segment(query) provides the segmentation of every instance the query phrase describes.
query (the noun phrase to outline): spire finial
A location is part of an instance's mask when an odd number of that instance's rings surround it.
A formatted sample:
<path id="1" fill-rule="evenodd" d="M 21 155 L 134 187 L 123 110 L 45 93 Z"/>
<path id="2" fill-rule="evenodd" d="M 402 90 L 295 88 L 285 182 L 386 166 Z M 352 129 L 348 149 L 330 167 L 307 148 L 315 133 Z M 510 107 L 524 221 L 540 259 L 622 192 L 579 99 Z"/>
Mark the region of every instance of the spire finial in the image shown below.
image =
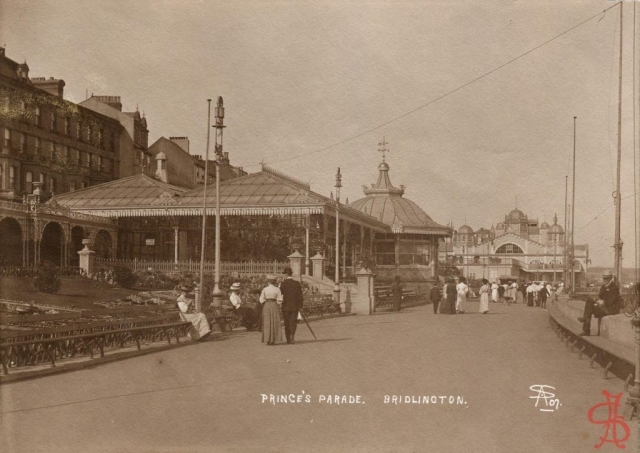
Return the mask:
<path id="1" fill-rule="evenodd" d="M 382 153 L 383 162 L 385 162 L 386 154 L 387 152 L 391 152 L 390 151 L 386 146 L 389 144 L 387 143 L 385 138 L 383 135 L 383 138 L 382 142 L 379 142 L 379 147 L 378 151 Z"/>

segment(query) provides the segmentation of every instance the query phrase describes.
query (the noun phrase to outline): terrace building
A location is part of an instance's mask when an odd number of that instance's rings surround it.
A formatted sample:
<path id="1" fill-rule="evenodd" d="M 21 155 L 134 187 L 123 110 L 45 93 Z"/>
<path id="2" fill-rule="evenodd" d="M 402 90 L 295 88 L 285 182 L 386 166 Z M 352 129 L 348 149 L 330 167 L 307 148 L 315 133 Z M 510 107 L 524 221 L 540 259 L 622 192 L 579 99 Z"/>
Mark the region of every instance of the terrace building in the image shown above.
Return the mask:
<path id="1" fill-rule="evenodd" d="M 35 183 L 40 183 L 40 198 L 45 200 L 53 195 L 87 187 L 118 178 L 121 126 L 118 121 L 63 99 L 65 81 L 53 78 L 34 78 L 29 76 L 29 67 L 26 63 L 20 64 L 8 58 L 4 48 L 0 48 L 0 137 L 2 141 L 0 148 L 0 200 L 16 201 L 33 192 Z"/>

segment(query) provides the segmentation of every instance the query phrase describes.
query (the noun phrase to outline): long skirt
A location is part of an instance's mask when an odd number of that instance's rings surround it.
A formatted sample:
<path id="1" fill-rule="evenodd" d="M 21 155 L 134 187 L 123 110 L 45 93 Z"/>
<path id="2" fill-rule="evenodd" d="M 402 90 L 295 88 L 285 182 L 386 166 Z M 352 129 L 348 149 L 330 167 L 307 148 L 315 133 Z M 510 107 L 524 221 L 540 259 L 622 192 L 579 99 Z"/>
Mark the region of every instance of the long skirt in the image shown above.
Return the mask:
<path id="1" fill-rule="evenodd" d="M 498 302 L 498 293 L 497 289 L 493 289 L 492 291 L 492 295 L 491 297 L 493 302 Z"/>
<path id="2" fill-rule="evenodd" d="M 209 333 L 210 333 L 210 327 L 205 314 L 201 313 L 182 313 L 182 317 L 186 320 L 191 322 L 194 328 L 190 328 L 189 335 L 191 339 L 196 341 L 200 339 Z"/>
<path id="3" fill-rule="evenodd" d="M 456 307 L 456 311 L 463 312 L 464 312 L 465 307 L 466 295 L 457 294 Z"/>
<path id="4" fill-rule="evenodd" d="M 481 313 L 488 312 L 489 310 L 489 300 L 488 293 L 482 293 L 480 297 L 480 301 L 479 312 Z"/>
<path id="5" fill-rule="evenodd" d="M 533 306 L 534 304 L 534 293 L 532 292 L 527 292 L 527 301 L 528 301 L 527 305 L 529 306 Z"/>
<path id="6" fill-rule="evenodd" d="M 516 298 L 517 303 L 523 303 L 523 296 L 522 292 L 518 291 L 516 294 Z"/>
<path id="7" fill-rule="evenodd" d="M 452 295 L 447 295 L 447 296 L 442 302 L 442 304 L 440 308 L 440 313 L 443 314 L 455 314 L 455 299 L 456 295 L 454 294 Z"/>
<path id="8" fill-rule="evenodd" d="M 276 301 L 268 300 L 263 304 L 262 317 L 263 322 L 262 329 L 262 343 L 273 343 L 282 341 L 281 323 L 280 316 L 280 306 Z"/>

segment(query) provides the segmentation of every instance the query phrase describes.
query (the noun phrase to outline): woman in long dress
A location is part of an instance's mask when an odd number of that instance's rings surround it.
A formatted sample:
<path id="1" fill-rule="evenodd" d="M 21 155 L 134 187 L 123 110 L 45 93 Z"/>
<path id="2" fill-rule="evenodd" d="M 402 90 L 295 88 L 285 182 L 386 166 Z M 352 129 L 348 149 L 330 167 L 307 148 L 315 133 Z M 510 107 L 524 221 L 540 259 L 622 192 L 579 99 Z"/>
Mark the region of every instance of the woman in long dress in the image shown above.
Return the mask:
<path id="1" fill-rule="evenodd" d="M 488 279 L 482 279 L 482 285 L 480 289 L 480 302 L 479 313 L 485 314 L 489 312 L 489 293 L 490 289 Z"/>
<path id="2" fill-rule="evenodd" d="M 456 286 L 457 295 L 456 306 L 456 312 L 462 314 L 464 313 L 465 304 L 466 300 L 466 296 L 469 290 L 468 286 L 466 284 L 466 278 L 461 276 L 459 279 L 459 283 Z"/>
<path id="3" fill-rule="evenodd" d="M 282 337 L 280 317 L 280 309 L 283 299 L 281 291 L 275 284 L 277 277 L 272 275 L 267 275 L 268 286 L 262 290 L 259 300 L 263 306 L 262 315 L 262 342 L 268 345 L 273 345 L 277 342 L 282 341 Z"/>
<path id="4" fill-rule="evenodd" d="M 454 283 L 451 279 L 447 281 L 443 290 L 444 301 L 441 306 L 440 311 L 441 314 L 455 314 L 455 305 L 457 293 Z"/>
<path id="5" fill-rule="evenodd" d="M 492 285 L 491 286 L 491 297 L 492 301 L 497 303 L 498 301 L 498 286 L 497 281 L 494 281 Z"/>

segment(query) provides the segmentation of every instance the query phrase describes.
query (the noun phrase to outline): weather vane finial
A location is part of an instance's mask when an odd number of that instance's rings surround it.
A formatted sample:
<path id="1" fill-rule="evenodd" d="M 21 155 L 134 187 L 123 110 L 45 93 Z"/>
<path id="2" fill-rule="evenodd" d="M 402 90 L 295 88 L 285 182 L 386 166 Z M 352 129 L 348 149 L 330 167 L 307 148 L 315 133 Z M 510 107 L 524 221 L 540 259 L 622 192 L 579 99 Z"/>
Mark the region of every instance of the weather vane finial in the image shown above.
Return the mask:
<path id="1" fill-rule="evenodd" d="M 383 162 L 385 162 L 386 153 L 391 151 L 386 147 L 388 144 L 384 136 L 382 142 L 379 142 L 379 147 L 378 151 L 382 153 Z"/>

